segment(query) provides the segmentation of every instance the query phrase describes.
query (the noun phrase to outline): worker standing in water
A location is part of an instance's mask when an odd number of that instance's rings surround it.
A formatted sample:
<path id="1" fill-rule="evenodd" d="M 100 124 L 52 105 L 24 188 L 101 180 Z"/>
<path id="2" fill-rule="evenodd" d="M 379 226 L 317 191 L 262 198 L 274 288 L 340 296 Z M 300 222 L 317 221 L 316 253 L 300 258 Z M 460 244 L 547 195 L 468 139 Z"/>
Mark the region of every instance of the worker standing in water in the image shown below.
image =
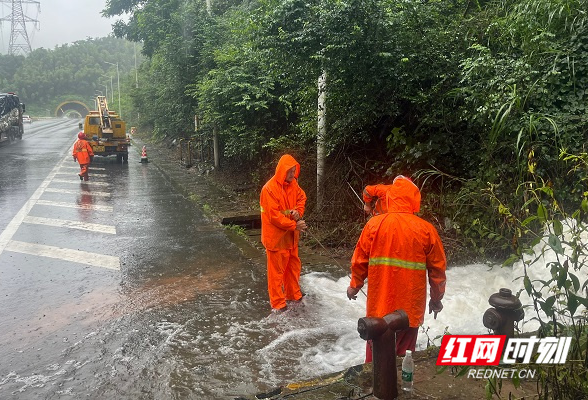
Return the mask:
<path id="1" fill-rule="evenodd" d="M 419 326 L 424 322 L 427 293 L 427 276 L 429 281 L 430 290 L 429 313 L 434 312 L 436 316 L 443 308 L 442 300 L 445 291 L 446 277 L 446 257 L 440 237 L 433 225 L 414 214 L 420 210 L 421 194 L 419 188 L 408 178 L 399 175 L 386 191 L 387 205 L 386 213 L 374 216 L 366 224 L 357 243 L 351 262 L 351 281 L 347 291 L 347 297 L 353 300 L 368 278 L 367 303 L 367 317 L 383 317 L 401 308 L 407 313 L 409 320 L 409 329 L 396 332 L 396 354 L 404 357 L 406 350 L 415 350 Z M 371 362 L 372 358 L 371 344 L 368 340 L 366 351 L 366 362 Z"/>
<path id="2" fill-rule="evenodd" d="M 307 227 L 305 222 L 302 218 L 305 210 L 305 205 L 307 198 L 305 192 L 298 184 L 297 180 L 300 173 L 300 165 L 291 155 L 287 154 L 280 158 L 273 176 L 263 187 L 260 196 L 261 220 L 261 240 L 266 250 L 267 258 L 267 275 L 270 304 L 273 312 L 284 312 L 287 308 L 287 301 L 300 301 L 303 296 L 299 283 L 301 264 L 298 251 L 299 236 Z"/>

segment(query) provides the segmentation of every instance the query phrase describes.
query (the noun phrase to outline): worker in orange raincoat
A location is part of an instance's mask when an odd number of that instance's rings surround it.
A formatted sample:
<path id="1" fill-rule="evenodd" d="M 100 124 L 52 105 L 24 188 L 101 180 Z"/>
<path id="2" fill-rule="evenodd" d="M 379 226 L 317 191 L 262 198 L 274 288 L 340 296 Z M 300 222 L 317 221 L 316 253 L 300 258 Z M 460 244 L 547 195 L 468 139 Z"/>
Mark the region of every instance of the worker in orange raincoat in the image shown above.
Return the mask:
<path id="1" fill-rule="evenodd" d="M 387 212 L 390 200 L 388 195 L 388 191 L 392 188 L 393 185 L 385 184 L 379 184 L 375 185 L 367 185 L 363 191 L 362 196 L 364 203 L 364 210 L 367 214 L 378 215 L 383 214 Z M 420 200 L 420 193 L 419 195 L 419 202 Z"/>
<path id="2" fill-rule="evenodd" d="M 79 174 L 80 180 L 89 181 L 88 168 L 89 164 L 93 161 L 94 154 L 91 145 L 87 141 L 84 132 L 78 132 L 78 139 L 74 145 L 72 154 L 74 161 L 78 162 L 81 170 Z"/>
<path id="3" fill-rule="evenodd" d="M 404 356 L 406 350 L 415 351 L 418 328 L 424 321 L 427 292 L 427 274 L 429 279 L 430 292 L 429 313 L 434 312 L 435 316 L 444 308 L 441 301 L 445 292 L 446 274 L 446 258 L 441 240 L 435 228 L 429 223 L 414 214 L 419 211 L 421 196 L 418 187 L 408 178 L 398 176 L 387 192 L 388 200 L 388 209 L 386 213 L 372 217 L 366 224 L 357 243 L 351 262 L 351 281 L 346 293 L 349 299 L 354 299 L 368 278 L 367 305 L 367 317 L 382 317 L 399 309 L 403 309 L 408 314 L 409 328 L 396 333 L 396 351 L 398 356 Z M 366 362 L 370 362 L 372 358 L 370 342 L 368 343 L 366 354 Z"/>
<path id="4" fill-rule="evenodd" d="M 261 240 L 266 250 L 267 258 L 267 272 L 269 299 L 273 311 L 278 312 L 286 310 L 287 306 L 286 300 L 300 301 L 303 295 L 300 289 L 299 280 L 301 269 L 301 263 L 298 253 L 299 234 L 307 228 L 303 216 L 307 197 L 303 189 L 299 186 L 297 181 L 300 171 L 300 164 L 290 155 L 286 154 L 281 157 L 277 165 L 274 176 L 263 186 L 260 196 L 261 218 Z"/>

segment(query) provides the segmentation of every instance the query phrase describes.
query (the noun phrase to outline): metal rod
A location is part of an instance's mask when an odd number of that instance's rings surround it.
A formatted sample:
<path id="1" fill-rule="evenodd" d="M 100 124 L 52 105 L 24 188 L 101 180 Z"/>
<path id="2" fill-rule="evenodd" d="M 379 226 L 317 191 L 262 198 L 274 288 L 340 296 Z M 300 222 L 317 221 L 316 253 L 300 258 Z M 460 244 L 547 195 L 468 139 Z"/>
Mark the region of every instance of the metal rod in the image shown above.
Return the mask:
<path id="1" fill-rule="evenodd" d="M 361 202 L 362 206 L 364 205 L 364 201 L 363 200 L 354 189 L 349 182 L 346 182 L 349 186 L 353 192 L 359 200 Z"/>

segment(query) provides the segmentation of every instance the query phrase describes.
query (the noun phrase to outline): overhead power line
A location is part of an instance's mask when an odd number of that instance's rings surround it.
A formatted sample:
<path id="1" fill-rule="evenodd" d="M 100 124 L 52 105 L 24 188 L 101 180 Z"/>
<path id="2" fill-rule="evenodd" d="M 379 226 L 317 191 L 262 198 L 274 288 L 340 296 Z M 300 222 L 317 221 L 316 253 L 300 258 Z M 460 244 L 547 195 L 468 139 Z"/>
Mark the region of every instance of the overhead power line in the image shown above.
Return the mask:
<path id="1" fill-rule="evenodd" d="M 32 49 L 26 24 L 29 23 L 33 23 L 35 28 L 38 29 L 39 21 L 24 14 L 23 8 L 23 4 L 33 4 L 37 6 L 37 14 L 40 10 L 40 1 L 22 0 L 0 0 L 0 3 L 11 4 L 11 14 L 0 19 L 0 23 L 5 21 L 10 23 L 11 28 L 8 52 L 9 55 L 17 55 L 21 54 L 25 55 L 31 52 Z"/>

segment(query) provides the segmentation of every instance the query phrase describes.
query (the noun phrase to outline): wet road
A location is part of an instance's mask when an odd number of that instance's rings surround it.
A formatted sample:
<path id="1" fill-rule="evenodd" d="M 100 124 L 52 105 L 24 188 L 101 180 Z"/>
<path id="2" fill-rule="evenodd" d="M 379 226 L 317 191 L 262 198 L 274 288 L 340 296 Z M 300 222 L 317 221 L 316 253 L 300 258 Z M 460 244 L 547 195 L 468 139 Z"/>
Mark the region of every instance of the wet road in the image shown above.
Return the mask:
<path id="1" fill-rule="evenodd" d="M 308 299 L 307 304 L 284 315 L 268 317 L 265 265 L 246 258 L 221 227 L 209 221 L 195 204 L 176 191 L 155 164 L 141 164 L 135 148 L 131 152 L 128 164 L 118 164 L 114 158 L 96 158 L 91 167 L 89 183 L 80 182 L 70 152 L 78 130 L 74 120 L 53 120 L 26 125 L 24 140 L 0 148 L 0 351 L 0 398 L 45 399 L 77 398 L 106 399 L 227 399 L 263 391 L 284 383 L 336 371 L 361 362 L 364 345 L 355 330 L 356 319 L 363 314 L 365 303 L 348 303 L 343 294 L 346 283 L 323 273 L 307 273 L 301 280 Z"/>

